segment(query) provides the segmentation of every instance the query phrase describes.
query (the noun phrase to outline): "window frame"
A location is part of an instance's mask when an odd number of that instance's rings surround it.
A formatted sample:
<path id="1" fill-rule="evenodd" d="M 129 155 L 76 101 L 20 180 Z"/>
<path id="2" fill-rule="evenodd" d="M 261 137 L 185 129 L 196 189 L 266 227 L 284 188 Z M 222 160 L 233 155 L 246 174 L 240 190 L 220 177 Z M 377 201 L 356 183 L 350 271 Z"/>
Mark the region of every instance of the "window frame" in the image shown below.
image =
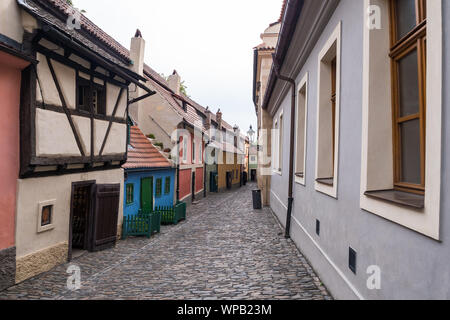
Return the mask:
<path id="1" fill-rule="evenodd" d="M 296 159 L 295 166 L 294 178 L 295 182 L 302 185 L 306 185 L 306 162 L 307 140 L 308 109 L 309 72 L 306 73 L 300 82 L 298 86 L 297 99 L 296 126 L 295 133 L 296 131 L 295 142 L 296 140 L 295 155 Z M 300 117 L 300 95 L 302 94 L 304 97 L 304 113 L 304 120 L 301 124 Z M 299 130 L 303 130 L 303 149 L 301 154 L 299 154 L 300 143 L 299 138 Z M 303 157 L 302 158 L 303 164 L 303 168 L 299 168 L 299 156 Z M 304 91 L 304 95 L 300 92 Z M 300 127 L 302 124 L 302 128 Z"/>
<path id="2" fill-rule="evenodd" d="M 163 178 L 156 178 L 155 181 L 155 197 L 159 198 L 160 197 L 162 196 L 162 185 L 163 181 L 162 183 Z"/>
<path id="3" fill-rule="evenodd" d="M 315 173 L 315 190 L 331 197 L 337 199 L 338 189 L 339 158 L 340 110 L 341 76 L 341 43 L 342 23 L 340 20 L 336 27 L 329 37 L 327 41 L 323 46 L 318 57 L 318 75 L 317 79 L 318 97 L 317 101 L 316 150 L 316 158 L 315 162 L 316 166 Z M 322 144 L 326 141 L 327 137 L 320 129 L 323 125 L 324 121 L 328 120 L 324 117 L 327 111 L 323 111 L 324 106 L 331 106 L 331 95 L 333 78 L 335 79 L 335 85 L 336 89 L 335 98 L 335 103 L 334 120 L 331 125 L 330 131 L 334 132 L 330 146 L 331 150 L 329 155 L 332 161 L 330 168 L 328 164 L 321 163 L 324 146 Z M 331 63 L 334 58 L 332 54 L 335 50 L 336 66 L 336 76 L 332 78 L 331 71 Z M 326 174 L 320 172 L 329 170 L 332 177 L 325 177 Z M 333 123 L 334 121 L 334 131 L 333 128 Z"/>
<path id="4" fill-rule="evenodd" d="M 96 83 L 91 75 L 91 79 L 87 79 L 77 74 L 76 77 L 76 110 L 82 112 L 96 115 L 100 115 L 107 116 L 107 86 L 105 81 L 103 84 Z M 87 93 L 88 97 L 83 99 L 89 104 L 85 106 L 80 105 L 80 101 L 79 97 L 80 93 L 80 87 L 87 87 L 88 89 Z M 93 101 L 93 94 L 94 90 L 102 91 L 101 100 L 97 94 L 97 112 L 94 108 Z M 88 110 L 82 108 L 87 106 Z"/>
<path id="5" fill-rule="evenodd" d="M 169 195 L 171 191 L 171 178 L 172 177 L 168 176 L 165 178 L 164 191 L 164 195 Z"/>
<path id="6" fill-rule="evenodd" d="M 126 205 L 130 205 L 134 203 L 134 184 L 132 183 L 127 183 L 125 188 L 126 192 Z M 131 187 L 131 191 L 130 192 L 129 187 Z"/>
<path id="7" fill-rule="evenodd" d="M 278 141 L 278 155 L 277 172 L 281 174 L 283 169 L 283 142 L 284 136 L 283 132 L 284 128 L 284 115 L 282 111 L 279 116 L 278 123 L 279 128 Z"/>
<path id="8" fill-rule="evenodd" d="M 390 49 L 389 56 L 391 60 L 391 78 L 392 100 L 393 151 L 394 181 L 394 190 L 409 192 L 423 195 L 425 193 L 426 141 L 426 35 L 427 28 L 426 13 L 426 0 L 415 0 L 416 12 L 416 26 L 401 38 L 397 38 L 396 0 L 389 0 L 389 13 Z M 405 56 L 417 50 L 419 105 L 419 109 L 418 113 L 402 117 L 400 114 L 400 94 L 399 63 Z M 420 139 L 420 185 L 402 181 L 402 156 L 401 125 L 414 120 L 419 120 L 420 125 L 419 129 Z"/>
<path id="9" fill-rule="evenodd" d="M 363 61 L 362 146 L 360 197 L 360 208 L 366 212 L 375 215 L 437 241 L 441 241 L 442 185 L 443 123 L 443 97 L 444 85 L 443 78 L 444 51 L 443 32 L 444 28 L 442 12 L 443 8 L 443 0 L 427 0 L 427 38 L 426 105 L 434 107 L 426 109 L 426 126 L 427 130 L 426 139 L 426 192 L 424 196 L 424 208 L 420 210 L 367 196 L 366 192 L 385 190 L 393 190 L 393 183 L 392 112 L 390 59 L 388 55 L 390 48 L 390 39 L 389 28 L 377 29 L 364 28 L 363 49 Z M 378 5 L 381 10 L 382 25 L 389 26 L 389 0 L 364 0 L 364 10 L 361 15 L 370 15 L 365 10 L 372 5 Z"/>

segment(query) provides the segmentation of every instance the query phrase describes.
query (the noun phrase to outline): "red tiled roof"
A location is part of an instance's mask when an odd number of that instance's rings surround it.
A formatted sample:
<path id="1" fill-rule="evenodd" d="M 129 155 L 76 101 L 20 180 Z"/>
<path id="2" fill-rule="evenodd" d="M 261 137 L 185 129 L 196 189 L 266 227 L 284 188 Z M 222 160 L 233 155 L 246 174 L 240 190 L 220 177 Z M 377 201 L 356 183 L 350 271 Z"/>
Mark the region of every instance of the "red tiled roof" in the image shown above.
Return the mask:
<path id="1" fill-rule="evenodd" d="M 132 126 L 130 129 L 130 144 L 131 146 L 128 150 L 128 157 L 127 162 L 123 166 L 124 169 L 154 168 L 171 168 L 172 165 L 159 151 L 148 139 L 137 126 Z"/>
<path id="2" fill-rule="evenodd" d="M 80 20 L 81 27 L 98 40 L 100 41 L 111 49 L 117 54 L 128 61 L 130 61 L 130 56 L 129 51 L 113 38 L 92 22 L 92 21 L 82 14 L 81 15 L 81 22 Z M 52 5 L 56 9 L 58 10 L 67 17 L 72 7 L 64 0 L 37 0 L 40 2 L 46 2 Z"/>
<path id="3" fill-rule="evenodd" d="M 284 17 L 284 13 L 287 5 L 287 0 L 283 0 L 282 8 L 281 11 L 280 16 L 278 22 L 282 22 Z"/>

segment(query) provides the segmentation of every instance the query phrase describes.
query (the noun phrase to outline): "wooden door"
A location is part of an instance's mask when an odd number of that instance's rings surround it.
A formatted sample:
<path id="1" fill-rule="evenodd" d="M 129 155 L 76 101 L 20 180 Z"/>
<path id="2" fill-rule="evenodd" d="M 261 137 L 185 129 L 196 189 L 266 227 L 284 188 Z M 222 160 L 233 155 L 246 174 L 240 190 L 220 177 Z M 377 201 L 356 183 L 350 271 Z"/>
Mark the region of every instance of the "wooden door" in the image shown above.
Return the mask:
<path id="1" fill-rule="evenodd" d="M 96 185 L 95 200 L 96 200 L 93 221 L 90 245 L 90 251 L 97 251 L 109 248 L 115 245 L 117 238 L 117 232 L 120 192 L 120 184 L 113 184 L 109 185 Z"/>
<path id="2" fill-rule="evenodd" d="M 153 179 L 154 178 L 150 177 L 149 178 L 145 178 L 141 179 L 141 207 L 142 211 L 146 212 L 150 212 L 153 211 Z"/>

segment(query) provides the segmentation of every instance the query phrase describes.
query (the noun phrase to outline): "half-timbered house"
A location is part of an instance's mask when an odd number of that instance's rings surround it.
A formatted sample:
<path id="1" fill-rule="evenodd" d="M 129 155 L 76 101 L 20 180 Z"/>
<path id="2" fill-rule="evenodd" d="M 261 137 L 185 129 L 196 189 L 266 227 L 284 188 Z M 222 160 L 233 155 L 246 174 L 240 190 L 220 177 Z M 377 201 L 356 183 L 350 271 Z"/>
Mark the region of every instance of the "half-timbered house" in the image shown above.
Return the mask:
<path id="1" fill-rule="evenodd" d="M 0 272 L 0 290 L 15 284 L 16 255 L 15 240 L 16 183 L 19 172 L 20 153 L 19 152 L 19 139 L 20 135 L 19 124 L 20 95 L 21 79 L 21 71 L 30 65 L 36 62 L 32 57 L 23 53 L 19 42 L 3 34 L 4 30 L 4 26 L 0 26 L 0 96 L 2 115 L 0 118 L 0 152 L 2 155 L 2 160 L 0 164 Z"/>
<path id="2" fill-rule="evenodd" d="M 18 0 L 16 4 L 9 0 L 11 5 L 6 8 L 19 19 L 14 31 L 21 36 L 22 48 L 37 61 L 36 66 L 32 65 L 22 71 L 20 117 L 20 173 L 17 187 L 16 234 L 17 262 L 16 282 L 18 282 L 45 271 L 60 263 L 70 260 L 74 249 L 94 251 L 114 246 L 117 238 L 123 214 L 123 170 L 121 166 L 127 159 L 127 121 L 128 105 L 138 100 L 129 101 L 129 87 L 141 87 L 145 90 L 142 99 L 154 93 L 139 82 L 144 79 L 132 70 L 137 69 L 129 55 L 129 51 L 62 0 Z"/>

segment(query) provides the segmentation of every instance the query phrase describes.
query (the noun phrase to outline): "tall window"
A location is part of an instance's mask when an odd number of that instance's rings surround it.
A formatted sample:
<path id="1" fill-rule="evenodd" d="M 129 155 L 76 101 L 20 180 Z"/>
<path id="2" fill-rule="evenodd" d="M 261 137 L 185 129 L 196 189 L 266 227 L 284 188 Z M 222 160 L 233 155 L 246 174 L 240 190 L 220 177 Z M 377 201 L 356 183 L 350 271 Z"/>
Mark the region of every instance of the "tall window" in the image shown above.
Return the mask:
<path id="1" fill-rule="evenodd" d="M 165 183 L 165 189 L 164 194 L 166 195 L 170 194 L 171 184 L 171 178 L 169 175 L 167 178 L 166 176 Z"/>
<path id="2" fill-rule="evenodd" d="M 296 161 L 295 178 L 296 182 L 304 184 L 305 180 L 305 169 L 306 147 L 307 108 L 307 83 L 308 75 L 305 75 L 299 86 L 300 88 L 298 92 L 297 116 L 296 131 Z"/>
<path id="3" fill-rule="evenodd" d="M 193 139 L 192 150 L 192 162 L 195 163 L 196 159 L 196 144 L 194 140 Z"/>
<path id="4" fill-rule="evenodd" d="M 425 124 L 426 102 L 426 0 L 391 0 L 390 6 L 391 24 L 391 46 L 390 55 L 392 66 L 393 117 L 394 180 L 396 190 L 398 190 L 424 194 L 425 190 L 425 142 L 426 128 Z"/>
<path id="5" fill-rule="evenodd" d="M 278 171 L 281 172 L 282 170 L 283 151 L 283 115 L 280 115 L 279 126 L 279 136 L 278 153 L 279 151 L 278 158 Z"/>
<path id="6" fill-rule="evenodd" d="M 126 204 L 132 204 L 134 201 L 134 184 L 127 184 L 126 187 Z"/>
<path id="7" fill-rule="evenodd" d="M 156 197 L 161 197 L 162 193 L 162 178 L 158 178 L 157 180 L 156 178 L 156 187 L 155 189 Z"/>
<path id="8" fill-rule="evenodd" d="M 336 121 L 336 90 L 337 70 L 336 65 L 337 67 L 337 63 L 336 56 L 331 62 L 331 125 L 332 131 L 331 129 L 332 134 L 331 138 L 332 144 L 332 156 L 333 170 L 334 172 L 335 158 L 335 149 Z"/>
<path id="9" fill-rule="evenodd" d="M 183 161 L 186 162 L 187 160 L 187 140 L 184 136 L 182 143 L 183 141 L 183 149 L 182 153 L 183 155 Z"/>

